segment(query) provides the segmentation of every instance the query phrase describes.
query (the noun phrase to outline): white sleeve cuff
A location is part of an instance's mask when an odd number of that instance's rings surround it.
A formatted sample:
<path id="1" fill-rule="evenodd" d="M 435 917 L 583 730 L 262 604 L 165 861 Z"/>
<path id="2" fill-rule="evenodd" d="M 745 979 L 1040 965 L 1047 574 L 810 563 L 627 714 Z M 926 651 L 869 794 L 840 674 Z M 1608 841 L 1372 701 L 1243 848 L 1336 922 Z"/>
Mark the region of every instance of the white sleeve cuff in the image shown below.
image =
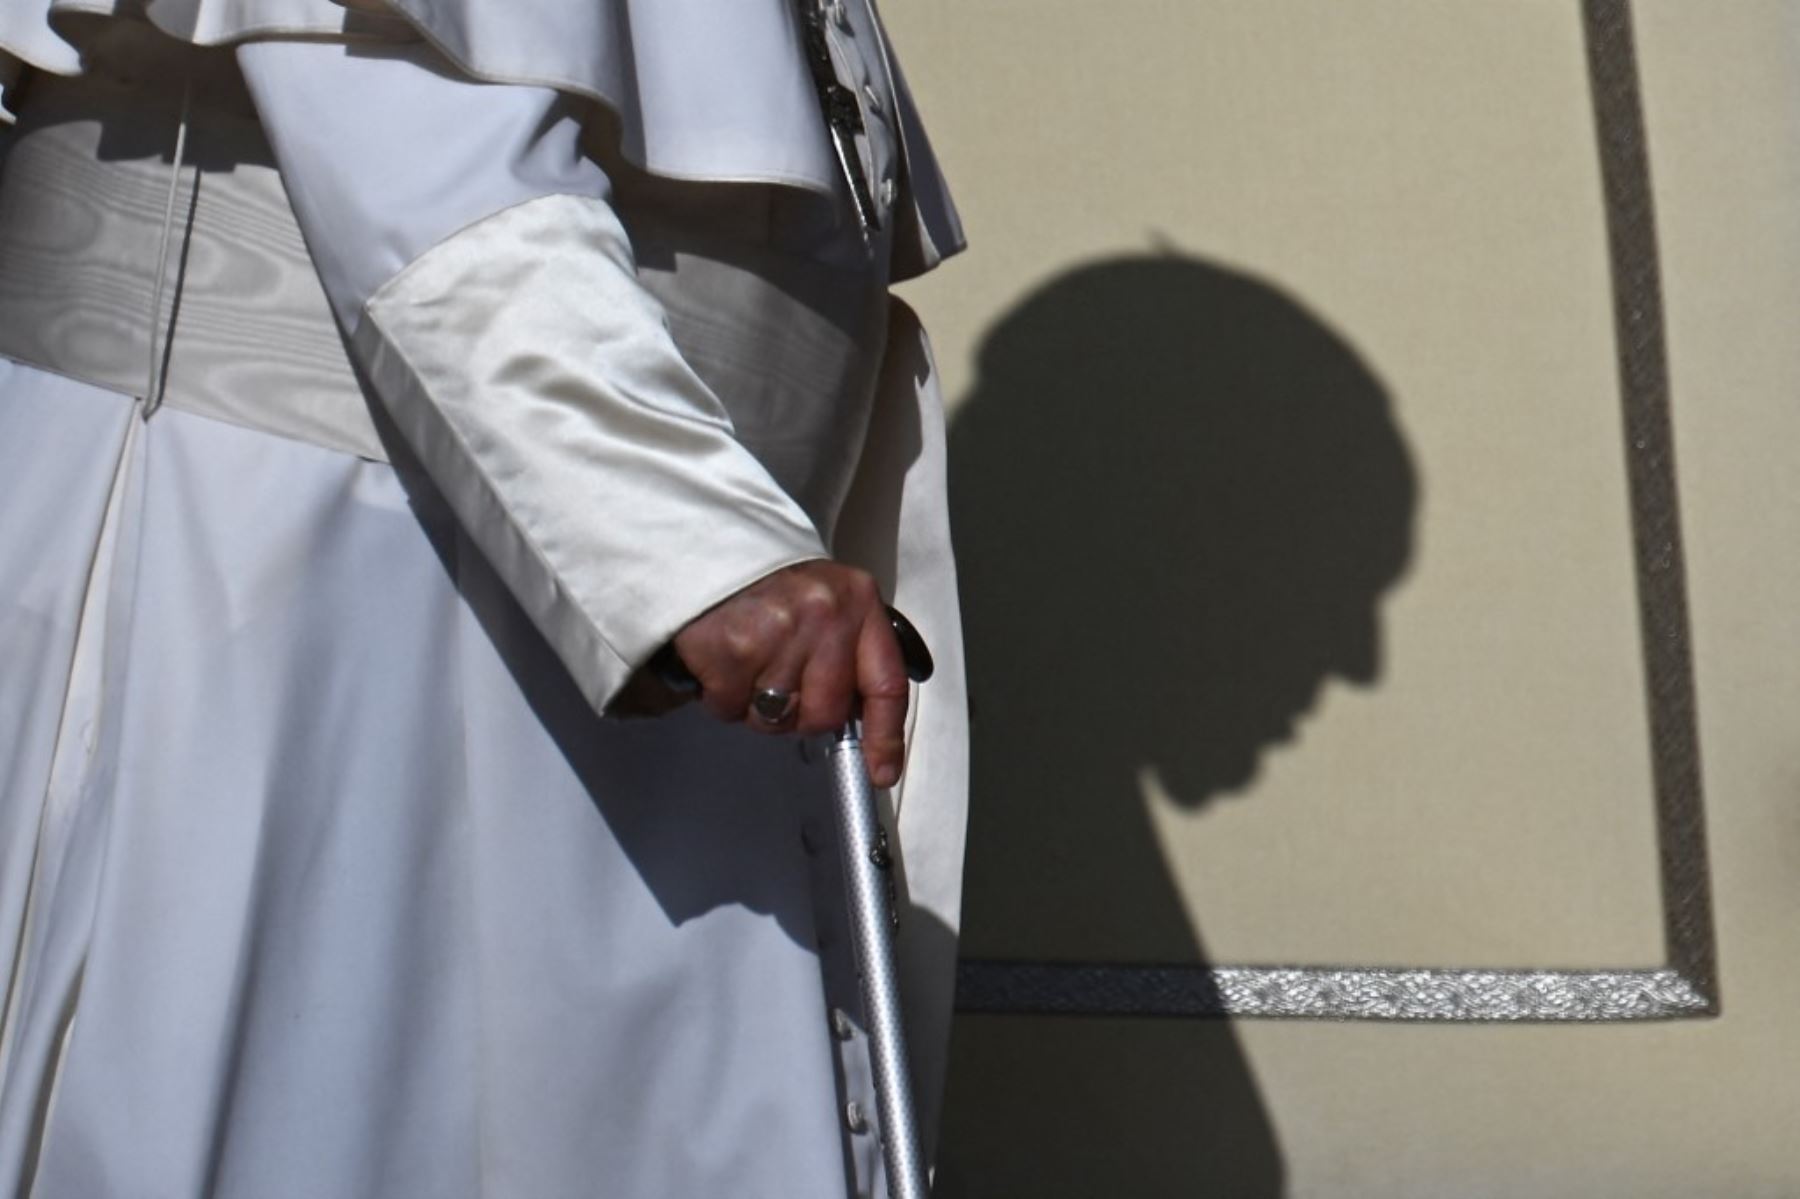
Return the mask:
<path id="1" fill-rule="evenodd" d="M 625 232 L 606 201 L 557 194 L 528 201 L 488 217 L 426 251 L 373 295 L 353 336 L 354 348 L 396 423 L 473 538 L 571 671 L 592 705 L 602 710 L 634 670 L 693 616 L 773 569 L 826 554 L 809 518 L 735 438 L 724 408 L 683 360 L 667 333 L 660 309 L 636 279 Z"/>

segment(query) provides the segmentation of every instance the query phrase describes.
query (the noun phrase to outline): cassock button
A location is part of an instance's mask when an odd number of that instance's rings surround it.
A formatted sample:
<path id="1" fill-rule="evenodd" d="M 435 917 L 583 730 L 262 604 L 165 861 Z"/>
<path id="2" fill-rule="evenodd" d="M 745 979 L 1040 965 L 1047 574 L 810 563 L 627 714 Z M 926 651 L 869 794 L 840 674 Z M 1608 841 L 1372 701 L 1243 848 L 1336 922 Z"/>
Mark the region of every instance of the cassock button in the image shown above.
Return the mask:
<path id="1" fill-rule="evenodd" d="M 861 1104 L 855 1100 L 851 1100 L 845 1106 L 845 1123 L 849 1131 L 854 1134 L 861 1134 L 867 1132 L 869 1126 L 868 1121 Z"/>
<path id="2" fill-rule="evenodd" d="M 838 1041 L 848 1041 L 852 1039 L 855 1030 L 852 1021 L 846 1012 L 840 1008 L 833 1008 L 831 1015 L 832 1032 Z"/>

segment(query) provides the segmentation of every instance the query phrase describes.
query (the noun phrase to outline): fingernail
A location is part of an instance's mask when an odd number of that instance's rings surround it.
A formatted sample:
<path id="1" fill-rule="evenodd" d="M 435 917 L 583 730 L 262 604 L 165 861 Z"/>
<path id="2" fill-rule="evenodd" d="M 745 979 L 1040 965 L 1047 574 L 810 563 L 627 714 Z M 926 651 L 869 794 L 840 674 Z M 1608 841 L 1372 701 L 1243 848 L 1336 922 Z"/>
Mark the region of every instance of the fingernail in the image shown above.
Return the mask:
<path id="1" fill-rule="evenodd" d="M 892 764 L 883 764 L 872 771 L 871 778 L 873 785 L 880 788 L 890 788 L 897 782 L 899 773 L 898 767 Z"/>

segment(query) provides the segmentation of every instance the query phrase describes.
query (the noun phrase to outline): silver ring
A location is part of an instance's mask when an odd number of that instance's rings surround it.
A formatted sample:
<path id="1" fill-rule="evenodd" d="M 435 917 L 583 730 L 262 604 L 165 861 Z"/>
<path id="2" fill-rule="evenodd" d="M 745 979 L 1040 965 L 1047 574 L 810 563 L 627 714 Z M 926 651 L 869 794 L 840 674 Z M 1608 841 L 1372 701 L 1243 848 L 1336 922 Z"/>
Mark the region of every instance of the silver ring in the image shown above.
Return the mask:
<path id="1" fill-rule="evenodd" d="M 796 693 L 780 688 L 769 687 L 758 690 L 751 701 L 751 710 L 760 722 L 769 726 L 779 726 L 787 722 L 793 715 L 798 705 L 798 697 Z"/>

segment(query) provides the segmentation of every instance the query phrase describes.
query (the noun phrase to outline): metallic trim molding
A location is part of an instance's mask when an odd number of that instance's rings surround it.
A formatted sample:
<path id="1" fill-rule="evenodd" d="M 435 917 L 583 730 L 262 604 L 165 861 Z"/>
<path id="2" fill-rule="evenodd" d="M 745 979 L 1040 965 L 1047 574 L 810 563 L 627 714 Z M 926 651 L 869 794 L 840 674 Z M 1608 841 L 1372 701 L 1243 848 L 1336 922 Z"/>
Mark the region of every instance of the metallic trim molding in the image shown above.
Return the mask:
<path id="1" fill-rule="evenodd" d="M 1717 1005 L 1675 969 L 1600 971 L 1542 971 L 1300 967 L 1186 967 L 969 961 L 958 968 L 957 1009 L 964 1013 L 1184 1017 L 1236 1017 L 1445 1022 L 1607 1022 L 1687 1018 L 1714 1014 Z"/>
<path id="2" fill-rule="evenodd" d="M 1584 0 L 1583 11 L 1601 160 L 1614 293 L 1614 320 L 1624 419 L 1642 647 L 1645 667 L 1668 964 L 1714 1000 L 1708 1014 L 1716 1014 L 1717 974 L 1684 558 L 1679 519 L 1664 316 L 1649 166 L 1629 0 Z"/>
<path id="3" fill-rule="evenodd" d="M 1256 1017 L 1437 1022 L 1609 1022 L 1706 1017 L 1720 1011 L 1687 602 L 1669 407 L 1669 374 L 1649 166 L 1629 0 L 1582 0 L 1582 17 L 1604 192 L 1653 773 L 1667 964 L 1659 968 L 1585 971 L 1320 967 L 1223 967 L 967 960 L 957 970 L 957 1009 L 961 1012 L 1164 1017 Z"/>

